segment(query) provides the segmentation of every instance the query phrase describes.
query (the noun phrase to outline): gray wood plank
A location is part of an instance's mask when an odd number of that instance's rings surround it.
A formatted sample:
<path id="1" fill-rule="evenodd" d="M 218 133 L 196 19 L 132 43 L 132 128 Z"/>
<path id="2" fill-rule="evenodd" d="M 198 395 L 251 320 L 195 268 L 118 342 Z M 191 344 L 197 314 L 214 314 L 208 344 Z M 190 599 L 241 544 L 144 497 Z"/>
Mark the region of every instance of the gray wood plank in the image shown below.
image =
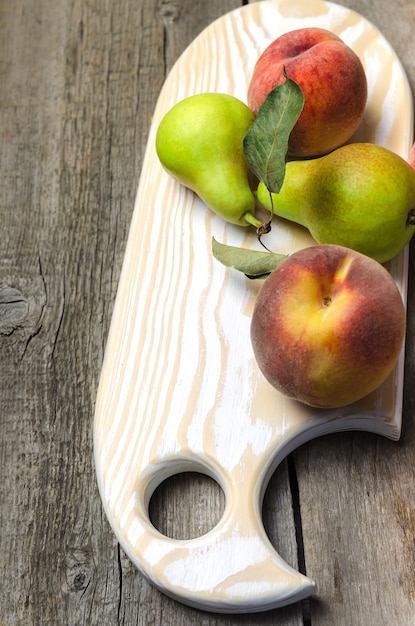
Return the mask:
<path id="1" fill-rule="evenodd" d="M 398 445 L 364 433 L 336 436 L 307 444 L 294 455 L 307 573 L 318 581 L 317 596 L 310 603 L 311 623 L 307 604 L 255 615 L 230 616 L 209 614 L 180 605 L 155 590 L 134 567 L 118 545 L 103 512 L 96 485 L 92 453 L 92 421 L 97 385 L 151 117 L 163 80 L 180 53 L 205 26 L 218 17 L 242 4 L 233 0 L 163 2 L 120 0 L 0 0 L 0 172 L 0 211 L 3 235 L 0 239 L 0 475 L 0 625 L 188 625 L 285 624 L 342 625 L 414 623 L 414 465 L 414 292 L 409 291 L 404 433 Z M 209 529 L 220 513 L 224 498 L 215 483 L 195 477 L 181 477 L 165 486 L 154 502 L 154 521 L 168 533 L 191 534 Z M 364 14 L 382 29 L 400 55 L 414 87 L 415 65 L 412 46 L 415 12 L 412 0 L 402 0 L 397 7 L 384 0 L 347 0 L 342 3 Z M 294 513 L 288 463 L 283 463 L 273 478 L 265 498 L 264 521 L 272 542 L 291 565 L 298 566 Z M 197 505 L 197 517 L 187 513 Z"/>

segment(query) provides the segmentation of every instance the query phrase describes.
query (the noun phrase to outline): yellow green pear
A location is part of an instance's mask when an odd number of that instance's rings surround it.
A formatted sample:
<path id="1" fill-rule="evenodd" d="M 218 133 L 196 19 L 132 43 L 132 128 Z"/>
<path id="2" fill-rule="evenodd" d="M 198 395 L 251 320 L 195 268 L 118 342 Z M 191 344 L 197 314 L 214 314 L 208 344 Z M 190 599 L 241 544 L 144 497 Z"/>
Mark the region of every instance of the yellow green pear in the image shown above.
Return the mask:
<path id="1" fill-rule="evenodd" d="M 288 162 L 283 184 L 279 193 L 270 195 L 265 185 L 260 183 L 257 190 L 258 200 L 263 206 L 277 215 L 302 225 L 307 228 L 315 241 L 320 244 L 338 244 L 354 249 L 383 263 L 397 255 L 410 240 L 415 231 L 415 170 L 400 156 L 383 147 L 368 143 L 353 143 L 344 146 L 323 157 L 309 160 Z"/>
<path id="2" fill-rule="evenodd" d="M 210 209 L 230 223 L 246 226 L 250 224 L 260 226 L 261 222 L 254 217 L 255 205 L 255 198 L 249 183 L 248 168 L 243 149 L 243 138 L 255 118 L 248 106 L 236 97 L 226 94 L 208 92 L 190 96 L 178 102 L 168 111 L 159 124 L 156 136 L 156 151 L 162 165 L 176 180 L 196 193 Z"/>

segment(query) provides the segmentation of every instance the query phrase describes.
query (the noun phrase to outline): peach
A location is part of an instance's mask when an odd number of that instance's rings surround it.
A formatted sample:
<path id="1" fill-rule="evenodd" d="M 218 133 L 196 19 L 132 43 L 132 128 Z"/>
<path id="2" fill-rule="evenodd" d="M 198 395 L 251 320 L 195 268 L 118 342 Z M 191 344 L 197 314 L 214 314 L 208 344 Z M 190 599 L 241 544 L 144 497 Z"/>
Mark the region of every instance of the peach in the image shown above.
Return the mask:
<path id="1" fill-rule="evenodd" d="M 311 406 L 322 408 L 332 408 L 354 403 L 376 389 L 389 375 L 396 363 L 403 345 L 406 325 L 406 314 L 401 295 L 390 273 L 378 262 L 356 251 L 332 243 L 308 247 L 292 254 L 267 277 L 257 297 L 251 323 L 251 338 L 254 354 L 260 370 L 268 381 L 283 394 Z"/>
<path id="2" fill-rule="evenodd" d="M 302 112 L 291 134 L 289 142 L 289 155 L 296 158 L 318 156 L 325 154 L 347 142 L 358 128 L 364 114 L 367 98 L 367 81 L 365 71 L 358 55 L 335 34 L 325 29 L 311 27 L 307 27 L 285 33 L 270 44 L 259 57 L 254 68 L 248 88 L 248 105 L 256 115 L 270 91 L 285 80 L 284 68 L 287 76 L 299 84 L 303 92 L 305 101 Z"/>

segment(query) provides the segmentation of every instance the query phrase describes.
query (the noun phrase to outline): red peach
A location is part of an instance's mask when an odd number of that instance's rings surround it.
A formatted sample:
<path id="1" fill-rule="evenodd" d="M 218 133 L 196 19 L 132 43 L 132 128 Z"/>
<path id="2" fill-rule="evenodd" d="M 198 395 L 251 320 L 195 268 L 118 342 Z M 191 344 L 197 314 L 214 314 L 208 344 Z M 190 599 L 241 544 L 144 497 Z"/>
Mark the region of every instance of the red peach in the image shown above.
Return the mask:
<path id="1" fill-rule="evenodd" d="M 303 110 L 291 134 L 289 142 L 289 155 L 297 158 L 323 155 L 342 145 L 349 140 L 357 129 L 364 114 L 367 98 L 367 81 L 365 71 L 358 55 L 334 33 L 320 28 L 307 27 L 285 33 L 269 45 L 257 60 L 248 89 L 248 105 L 256 115 L 271 90 L 284 81 L 284 68 L 287 76 L 299 84 L 303 92 L 305 101 Z"/>
<path id="2" fill-rule="evenodd" d="M 349 404 L 357 401 L 376 389 L 387 377 L 395 365 L 403 345 L 406 323 L 406 314 L 401 295 L 390 273 L 378 262 L 362 254 L 344 247 L 330 244 L 308 247 L 291 255 L 266 279 L 258 295 L 251 323 L 251 337 L 254 354 L 260 369 L 269 382 L 284 395 L 314 407 L 332 408 Z"/>

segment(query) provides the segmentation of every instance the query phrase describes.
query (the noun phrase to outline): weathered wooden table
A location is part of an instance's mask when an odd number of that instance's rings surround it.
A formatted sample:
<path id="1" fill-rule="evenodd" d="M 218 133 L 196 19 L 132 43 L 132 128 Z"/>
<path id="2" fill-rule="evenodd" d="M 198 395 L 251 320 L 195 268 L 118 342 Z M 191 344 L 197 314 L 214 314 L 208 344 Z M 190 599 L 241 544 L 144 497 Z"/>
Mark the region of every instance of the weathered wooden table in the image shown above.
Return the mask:
<path id="1" fill-rule="evenodd" d="M 154 589 L 132 565 L 116 541 L 103 512 L 97 488 L 92 451 L 92 426 L 98 380 L 152 113 L 165 76 L 186 45 L 214 19 L 244 3 L 234 0 L 184 1 L 153 0 L 0 0 L 0 209 L 2 228 L 0 243 L 0 625 L 192 625 L 270 624 L 328 626 L 412 626 L 415 622 L 415 292 L 413 288 L 415 249 L 410 261 L 403 431 L 398 444 L 374 435 L 356 432 L 327 436 L 301 447 L 278 468 L 266 493 L 263 515 L 268 535 L 283 558 L 318 582 L 317 595 L 305 603 L 254 615 L 221 615 L 195 610 L 174 602 Z M 161 532 L 176 537 L 197 536 L 216 524 L 224 505 L 221 489 L 209 478 L 190 474 L 166 482 L 151 501 L 151 518 Z M 343 5 L 356 10 L 380 28 L 397 52 L 415 89 L 414 0 L 342 0 Z"/>

